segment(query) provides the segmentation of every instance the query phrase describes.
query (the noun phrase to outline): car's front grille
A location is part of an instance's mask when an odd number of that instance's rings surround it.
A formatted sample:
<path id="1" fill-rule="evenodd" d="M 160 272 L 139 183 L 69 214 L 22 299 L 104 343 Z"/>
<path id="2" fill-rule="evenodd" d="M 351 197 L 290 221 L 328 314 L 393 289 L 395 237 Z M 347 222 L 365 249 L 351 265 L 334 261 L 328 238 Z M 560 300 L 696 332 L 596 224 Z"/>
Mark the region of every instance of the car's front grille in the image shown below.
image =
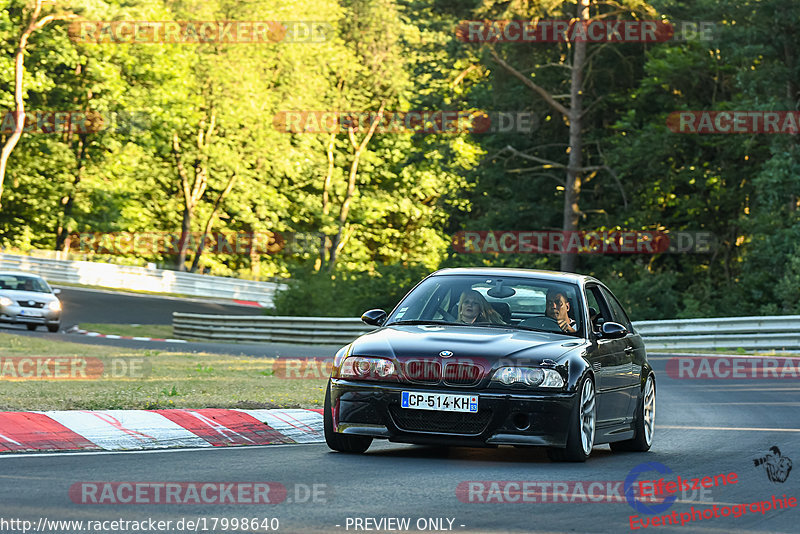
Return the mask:
<path id="1" fill-rule="evenodd" d="M 19 300 L 21 301 L 17 301 L 19 306 L 23 307 L 32 308 L 36 308 L 40 309 L 44 307 L 44 303 L 40 302 L 31 301 L 25 300 Z"/>
<path id="2" fill-rule="evenodd" d="M 477 365 L 465 363 L 448 363 L 445 367 L 443 378 L 444 383 L 449 385 L 464 386 L 469 386 L 477 384 L 481 380 L 483 372 L 481 367 Z"/>
<path id="3" fill-rule="evenodd" d="M 441 364 L 437 361 L 422 359 L 410 359 L 402 362 L 402 368 L 407 379 L 411 382 L 421 384 L 438 384 L 441 378 Z"/>
<path id="4" fill-rule="evenodd" d="M 396 426 L 402 430 L 410 431 L 431 432 L 476 435 L 481 434 L 489 424 L 492 414 L 491 410 L 482 410 L 477 413 L 445 412 L 422 410 L 404 409 L 396 405 L 389 407 L 390 414 Z"/>

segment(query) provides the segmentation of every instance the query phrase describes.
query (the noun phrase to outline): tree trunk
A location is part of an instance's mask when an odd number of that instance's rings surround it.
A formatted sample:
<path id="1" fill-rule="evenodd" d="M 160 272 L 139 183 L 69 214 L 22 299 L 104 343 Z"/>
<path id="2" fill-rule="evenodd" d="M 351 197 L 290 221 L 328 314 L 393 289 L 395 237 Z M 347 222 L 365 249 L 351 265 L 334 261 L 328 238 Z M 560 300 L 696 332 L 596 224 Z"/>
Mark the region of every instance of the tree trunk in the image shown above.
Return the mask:
<path id="1" fill-rule="evenodd" d="M 327 149 L 328 167 L 326 175 L 323 182 L 322 195 L 322 202 L 323 224 L 327 223 L 327 217 L 330 212 L 330 202 L 329 198 L 330 192 L 330 186 L 335 168 L 334 159 L 335 133 L 331 133 Z M 314 271 L 319 272 L 324 266 L 331 249 L 331 240 L 324 232 L 320 232 L 320 239 L 319 256 L 315 262 Z"/>
<path id="2" fill-rule="evenodd" d="M 360 143 L 357 142 L 352 126 L 348 131 L 349 140 L 354 149 L 353 159 L 351 163 L 349 175 L 347 192 L 340 209 L 337 234 L 333 239 L 330 248 L 330 252 L 328 268 L 330 272 L 334 270 L 338 254 L 342 249 L 347 239 L 342 238 L 343 232 L 349 215 L 350 207 L 355 191 L 357 174 L 361 156 L 374 134 L 378 126 L 382 119 L 382 115 L 385 108 L 385 102 L 382 102 L 377 113 L 376 118 L 372 122 L 369 129 Z M 349 228 L 347 238 L 352 234 L 352 228 Z"/>
<path id="3" fill-rule="evenodd" d="M 237 173 L 234 172 L 226 185 L 225 189 L 219 194 L 214 204 L 212 211 L 207 220 L 201 237 L 199 241 L 198 248 L 194 256 L 190 272 L 195 273 L 198 266 L 200 259 L 204 251 L 205 245 L 205 240 L 211 229 L 215 218 L 221 204 L 224 199 L 231 191 L 236 181 Z"/>
<path id="4" fill-rule="evenodd" d="M 15 84 L 14 88 L 15 110 L 15 129 L 6 141 L 0 153 L 0 210 L 2 206 L 3 185 L 9 157 L 20 139 L 23 131 L 25 120 L 23 90 L 24 56 L 30 36 L 36 31 L 56 20 L 64 20 L 77 17 L 71 13 L 56 15 L 52 14 L 39 19 L 41 12 L 43 0 L 36 0 L 28 27 L 21 34 L 15 54 L 14 62 L 15 68 Z"/>
<path id="5" fill-rule="evenodd" d="M 582 158 L 583 95 L 582 90 L 586 57 L 586 39 L 576 39 L 572 45 L 574 49 L 572 61 L 569 119 L 569 160 L 566 175 L 562 231 L 567 232 L 577 231 L 581 214 L 579 206 L 579 200 L 582 183 L 581 169 L 583 165 Z M 571 253 L 561 255 L 560 270 L 568 272 L 575 272 L 577 255 Z M 580 24 L 589 19 L 589 0 L 581 0 L 578 8 L 576 24 Z"/>
<path id="6" fill-rule="evenodd" d="M 172 148 L 176 166 L 181 183 L 181 190 L 184 201 L 184 205 L 178 255 L 176 262 L 177 271 L 186 271 L 186 258 L 191 229 L 191 224 L 195 209 L 207 188 L 208 178 L 208 156 L 207 152 L 210 146 L 215 127 L 216 115 L 212 111 L 208 128 L 204 129 L 204 120 L 197 128 L 196 152 L 193 165 L 194 176 L 191 184 L 188 174 L 183 162 L 180 139 L 177 132 L 173 132 L 173 144 Z"/>
<path id="7" fill-rule="evenodd" d="M 87 142 L 86 135 L 80 135 L 79 139 L 77 168 L 71 189 L 66 196 L 62 198 L 63 209 L 59 225 L 56 231 L 56 241 L 55 250 L 60 250 L 66 252 L 69 246 L 67 238 L 69 234 L 70 230 L 67 225 L 67 221 L 71 215 L 75 197 L 80 183 L 85 166 L 87 147 Z"/>

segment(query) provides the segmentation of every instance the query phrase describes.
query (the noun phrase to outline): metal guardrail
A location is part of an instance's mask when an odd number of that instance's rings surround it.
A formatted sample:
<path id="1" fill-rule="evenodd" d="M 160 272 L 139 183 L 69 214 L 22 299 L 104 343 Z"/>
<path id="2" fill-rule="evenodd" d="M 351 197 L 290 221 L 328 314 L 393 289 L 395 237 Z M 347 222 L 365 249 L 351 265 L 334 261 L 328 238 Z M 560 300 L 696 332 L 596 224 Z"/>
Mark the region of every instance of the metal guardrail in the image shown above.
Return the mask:
<path id="1" fill-rule="evenodd" d="M 800 316 L 773 316 L 769 317 L 747 317 L 634 322 L 634 327 L 643 336 L 647 349 L 712 349 L 716 348 L 735 349 L 800 349 Z M 225 316 L 173 313 L 173 323 L 176 336 L 221 340 L 345 345 L 360 335 L 373 329 L 354 318 L 274 317 Z"/>
<path id="2" fill-rule="evenodd" d="M 349 318 L 296 317 L 276 316 L 239 316 L 196 314 L 173 312 L 173 328 L 175 336 L 181 338 L 196 338 L 214 340 L 269 342 L 329 345 L 345 345 L 361 335 L 374 329 L 357 319 Z"/>
<path id="3" fill-rule="evenodd" d="M 734 349 L 741 348 L 747 350 L 800 350 L 800 316 L 755 316 L 748 317 L 712 318 L 634 322 L 634 327 L 642 336 L 648 349 Z"/>
<path id="4" fill-rule="evenodd" d="M 82 261 L 62 260 L 10 254 L 0 254 L 0 270 L 18 270 L 36 274 L 53 283 L 69 283 L 178 294 L 254 301 L 266 307 L 271 306 L 278 284 L 267 282 L 260 282 L 231 278 L 148 268 Z"/>

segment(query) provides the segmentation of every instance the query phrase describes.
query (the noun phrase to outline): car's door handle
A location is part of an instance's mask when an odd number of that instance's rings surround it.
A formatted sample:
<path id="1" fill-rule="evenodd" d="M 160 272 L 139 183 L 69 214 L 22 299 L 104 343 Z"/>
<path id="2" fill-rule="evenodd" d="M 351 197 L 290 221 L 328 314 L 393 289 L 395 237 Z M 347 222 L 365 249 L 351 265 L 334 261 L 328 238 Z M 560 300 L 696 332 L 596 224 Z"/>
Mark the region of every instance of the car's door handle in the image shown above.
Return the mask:
<path id="1" fill-rule="evenodd" d="M 634 350 L 634 348 L 632 347 L 626 347 L 624 350 L 625 353 L 628 354 L 632 353 Z"/>

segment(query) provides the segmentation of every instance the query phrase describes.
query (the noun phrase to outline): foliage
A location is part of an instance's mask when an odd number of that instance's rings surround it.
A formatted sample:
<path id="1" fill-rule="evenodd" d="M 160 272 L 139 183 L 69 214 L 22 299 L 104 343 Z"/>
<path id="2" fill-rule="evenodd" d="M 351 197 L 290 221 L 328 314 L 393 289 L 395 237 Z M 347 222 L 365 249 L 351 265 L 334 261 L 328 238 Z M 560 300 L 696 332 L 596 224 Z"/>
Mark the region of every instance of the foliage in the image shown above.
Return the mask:
<path id="1" fill-rule="evenodd" d="M 564 169 L 538 168 L 519 154 L 566 163 L 569 123 L 497 62 L 500 57 L 566 104 L 570 89 L 568 43 L 500 43 L 490 46 L 460 42 L 453 30 L 461 20 L 574 17 L 576 1 L 523 2 L 431 0 L 90 0 L 77 3 L 61 0 L 48 9 L 78 9 L 85 20 L 249 20 L 318 21 L 326 24 L 325 38 L 300 43 L 96 44 L 71 40 L 67 23 L 52 23 L 33 35 L 25 57 L 25 103 L 29 111 L 88 111 L 123 123 L 80 134 L 25 133 L 10 158 L 0 212 L 0 247 L 58 249 L 68 246 L 66 235 L 78 232 L 204 232 L 276 232 L 304 237 L 304 244 L 271 254 L 225 254 L 207 249 L 196 261 L 198 271 L 257 279 L 289 278 L 289 288 L 276 299 L 279 314 L 358 315 L 370 307 L 391 308 L 411 285 L 437 267 L 474 265 L 558 269 L 559 255 L 456 253 L 449 237 L 461 230 L 560 230 L 564 214 Z M 800 66 L 793 37 L 800 33 L 800 6 L 792 0 L 625 0 L 615 17 L 716 22 L 713 39 L 641 44 L 589 43 L 584 83 L 583 164 L 600 169 L 583 175 L 579 228 L 713 232 L 720 246 L 711 254 L 580 255 L 575 269 L 607 282 L 637 319 L 784 313 L 799 313 L 800 157 L 796 135 L 738 134 L 697 135 L 673 133 L 665 123 L 670 112 L 684 110 L 797 110 L 800 103 Z M 436 135 L 355 131 L 285 133 L 272 121 L 283 111 L 373 111 L 478 110 L 534 113 L 538 124 L 533 132 Z M 0 0 L 0 110 L 13 110 L 13 55 L 20 32 L 26 23 L 26 0 Z M 175 255 L 142 252 L 119 256 L 84 254 L 88 259 L 176 267 Z M 183 161 L 189 180 L 204 176 L 205 188 L 188 210 L 177 161 Z M 592 2 L 592 15 L 612 9 L 608 3 Z M 191 250 L 179 267 L 190 269 L 196 257 Z M 207 131 L 213 119 L 215 128 L 198 144 L 198 133 Z"/>

